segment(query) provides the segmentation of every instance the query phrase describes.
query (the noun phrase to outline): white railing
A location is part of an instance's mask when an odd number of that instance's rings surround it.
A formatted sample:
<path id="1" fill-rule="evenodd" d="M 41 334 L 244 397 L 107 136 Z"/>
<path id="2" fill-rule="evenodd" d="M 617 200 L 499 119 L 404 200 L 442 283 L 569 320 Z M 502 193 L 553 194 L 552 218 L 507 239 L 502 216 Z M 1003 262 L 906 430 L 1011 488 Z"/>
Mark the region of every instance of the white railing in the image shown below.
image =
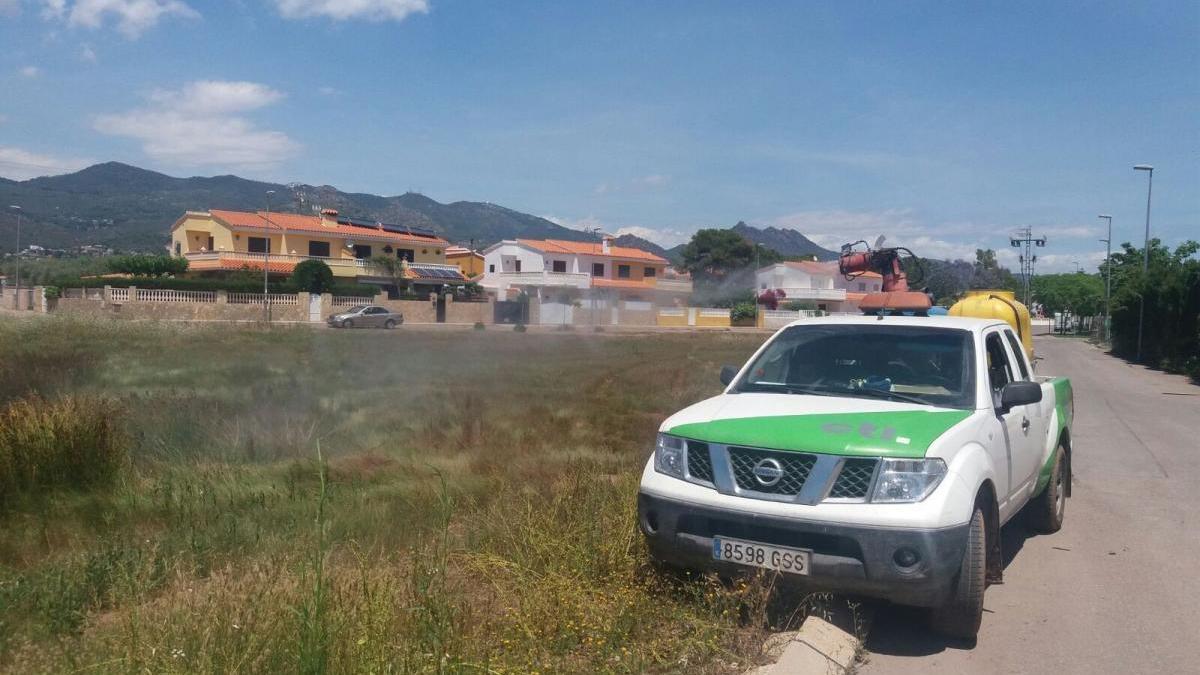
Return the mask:
<path id="1" fill-rule="evenodd" d="M 631 311 L 652 311 L 654 307 L 653 303 L 646 301 L 625 301 L 622 308 Z"/>
<path id="2" fill-rule="evenodd" d="M 227 294 L 227 304 L 262 304 L 264 296 L 262 293 L 250 293 L 232 292 Z M 297 294 L 289 294 L 273 293 L 268 295 L 270 304 L 275 305 L 297 305 L 299 301 Z"/>
<path id="3" fill-rule="evenodd" d="M 545 271 L 530 271 L 528 272 L 501 272 L 485 274 L 483 285 L 491 287 L 505 287 L 517 285 L 588 288 L 591 284 L 591 275 L 579 273 L 564 273 Z"/>
<path id="4" fill-rule="evenodd" d="M 109 298 L 111 302 L 120 303 L 128 302 L 129 298 L 129 288 L 111 288 L 109 291 Z"/>
<path id="5" fill-rule="evenodd" d="M 825 289 L 794 287 L 784 287 L 780 289 L 785 293 L 787 301 L 820 300 L 832 300 L 841 301 L 846 299 L 846 289 Z"/>
<path id="6" fill-rule="evenodd" d="M 730 310 L 726 308 L 699 308 L 697 311 L 697 315 L 701 317 L 724 317 L 728 318 L 730 315 Z"/>
<path id="7" fill-rule="evenodd" d="M 370 304 L 371 298 L 355 296 L 332 296 L 332 306 L 350 306 L 364 304 Z"/>
<path id="8" fill-rule="evenodd" d="M 693 289 L 693 285 L 691 281 L 663 278 L 659 278 L 655 283 L 655 287 L 659 290 L 665 291 L 682 292 L 690 293 Z"/>
<path id="9" fill-rule="evenodd" d="M 293 254 L 271 253 L 266 259 L 273 263 L 297 263 L 309 260 L 321 260 L 332 268 L 350 268 L 382 274 L 382 271 L 365 259 L 337 257 L 328 257 Z M 218 251 L 214 252 L 186 253 L 185 257 L 189 260 L 195 261 L 216 260 L 259 264 L 260 268 L 265 256 L 261 253 L 230 251 Z"/>
<path id="10" fill-rule="evenodd" d="M 212 291 L 190 291 L 163 289 L 137 289 L 136 300 L 144 302 L 173 302 L 196 303 L 211 303 L 216 301 L 216 293 Z"/>
<path id="11" fill-rule="evenodd" d="M 687 309 L 683 308 L 663 308 L 658 310 L 658 315 L 665 317 L 683 317 L 687 315 Z"/>

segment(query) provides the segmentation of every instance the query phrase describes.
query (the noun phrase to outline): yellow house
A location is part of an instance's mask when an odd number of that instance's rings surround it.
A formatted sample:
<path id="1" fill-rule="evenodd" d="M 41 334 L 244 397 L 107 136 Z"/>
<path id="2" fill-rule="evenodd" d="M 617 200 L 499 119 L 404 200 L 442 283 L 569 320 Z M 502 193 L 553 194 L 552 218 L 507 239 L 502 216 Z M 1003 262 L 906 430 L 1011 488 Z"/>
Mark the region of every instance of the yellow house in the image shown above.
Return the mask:
<path id="1" fill-rule="evenodd" d="M 447 263 L 456 265 L 466 278 L 473 278 L 482 274 L 484 270 L 484 257 L 482 253 L 460 246 L 450 246 L 445 251 Z"/>
<path id="2" fill-rule="evenodd" d="M 326 209 L 318 216 L 283 213 L 247 212 L 212 209 L 207 211 L 187 211 L 171 228 L 171 253 L 189 259 L 188 271 L 194 273 L 246 270 L 262 270 L 265 263 L 270 274 L 286 276 L 303 260 L 316 259 L 324 261 L 336 277 L 386 285 L 393 281 L 386 271 L 371 263 L 370 258 L 380 255 L 408 260 L 407 276 L 414 284 L 433 286 L 466 281 L 457 266 L 447 263 L 445 250 L 450 243 L 429 230 L 362 221 L 339 216 L 336 210 Z"/>

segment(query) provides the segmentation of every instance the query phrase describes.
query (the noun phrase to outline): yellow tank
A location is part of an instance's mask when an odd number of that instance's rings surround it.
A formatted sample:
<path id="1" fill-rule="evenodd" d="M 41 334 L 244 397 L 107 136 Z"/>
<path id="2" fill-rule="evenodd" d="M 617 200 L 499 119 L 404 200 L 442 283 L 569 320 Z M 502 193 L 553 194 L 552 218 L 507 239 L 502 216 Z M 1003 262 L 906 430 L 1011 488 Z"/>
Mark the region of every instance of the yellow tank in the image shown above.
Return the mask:
<path id="1" fill-rule="evenodd" d="M 950 308 L 948 314 L 954 316 L 978 318 L 1001 319 L 1012 325 L 1023 345 L 1028 357 L 1032 362 L 1034 356 L 1031 319 L 1028 309 L 1020 302 L 1016 300 L 1014 292 L 1005 290 L 971 290 L 965 297 Z"/>

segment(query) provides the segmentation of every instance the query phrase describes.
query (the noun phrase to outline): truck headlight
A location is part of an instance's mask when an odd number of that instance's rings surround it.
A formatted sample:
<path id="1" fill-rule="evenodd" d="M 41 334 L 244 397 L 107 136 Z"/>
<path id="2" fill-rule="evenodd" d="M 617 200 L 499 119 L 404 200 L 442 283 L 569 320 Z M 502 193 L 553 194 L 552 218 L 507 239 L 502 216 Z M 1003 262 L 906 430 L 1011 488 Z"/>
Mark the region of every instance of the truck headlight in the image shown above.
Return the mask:
<path id="1" fill-rule="evenodd" d="M 946 464 L 940 459 L 909 460 L 905 459 L 890 459 L 884 458 L 881 465 L 871 502 L 909 503 L 921 501 L 931 494 L 946 474 Z"/>
<path id="2" fill-rule="evenodd" d="M 654 460 L 654 464 L 656 471 L 678 478 L 684 478 L 684 472 L 686 445 L 682 438 L 667 435 L 659 433 L 657 437 Z"/>

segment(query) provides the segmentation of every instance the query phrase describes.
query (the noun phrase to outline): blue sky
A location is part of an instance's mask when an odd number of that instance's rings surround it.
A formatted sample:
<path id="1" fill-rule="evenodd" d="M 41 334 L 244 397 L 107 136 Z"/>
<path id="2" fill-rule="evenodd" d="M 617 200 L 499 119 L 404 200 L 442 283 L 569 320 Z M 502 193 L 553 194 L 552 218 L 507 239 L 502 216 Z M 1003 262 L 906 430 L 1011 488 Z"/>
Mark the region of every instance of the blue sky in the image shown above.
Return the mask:
<path id="1" fill-rule="evenodd" d="M 496 2 L 484 0 L 0 0 L 0 175 L 16 178 L 69 171 L 94 161 L 119 160 L 177 175 L 235 174 L 384 194 L 417 190 L 441 201 L 486 200 L 574 225 L 634 232 L 671 245 L 700 227 L 747 223 L 793 227 L 828 245 L 885 233 L 922 254 L 955 257 L 986 245 L 1007 252 L 1007 233 L 1028 224 L 1051 239 L 1042 257 L 1046 271 L 1094 265 L 1103 255 L 1100 213 L 1114 214 L 1114 241 L 1141 240 L 1147 177 L 1132 164 L 1155 164 L 1153 230 L 1171 243 L 1200 235 L 1200 2 L 1069 2 Z"/>

